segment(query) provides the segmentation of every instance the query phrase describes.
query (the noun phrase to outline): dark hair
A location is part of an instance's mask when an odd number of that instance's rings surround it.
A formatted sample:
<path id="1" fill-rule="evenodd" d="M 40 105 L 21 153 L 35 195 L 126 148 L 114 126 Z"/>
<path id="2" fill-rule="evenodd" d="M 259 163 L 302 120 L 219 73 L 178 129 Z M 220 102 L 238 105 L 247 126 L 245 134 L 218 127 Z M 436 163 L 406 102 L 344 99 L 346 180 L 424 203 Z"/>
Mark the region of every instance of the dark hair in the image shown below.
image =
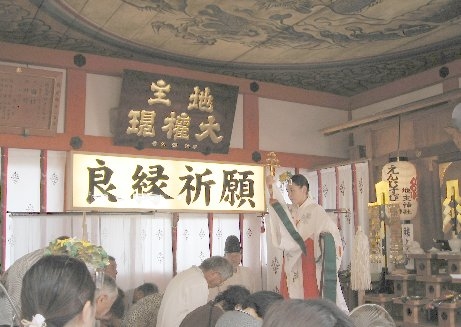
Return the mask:
<path id="1" fill-rule="evenodd" d="M 84 262 L 75 258 L 64 255 L 46 255 L 37 261 L 25 274 L 22 281 L 21 300 L 22 318 L 29 320 L 36 314 L 41 314 L 46 320 L 47 327 L 62 326 L 82 312 L 84 305 L 88 301 L 93 304 L 95 289 L 95 284 Z"/>
<path id="2" fill-rule="evenodd" d="M 152 283 L 145 283 L 134 289 L 142 292 L 144 296 L 156 293 L 158 293 L 158 287 L 156 284 Z"/>
<path id="3" fill-rule="evenodd" d="M 241 251 L 240 241 L 238 237 L 234 235 L 230 235 L 226 238 L 224 251 L 227 255 L 227 253 L 240 253 Z"/>
<path id="4" fill-rule="evenodd" d="M 199 267 L 203 270 L 201 271 L 207 271 L 211 270 L 217 272 L 221 275 L 222 279 L 225 280 L 229 278 L 233 275 L 233 267 L 231 263 L 225 258 L 220 256 L 213 256 L 209 258 L 208 258 L 203 261 Z"/>
<path id="5" fill-rule="evenodd" d="M 243 309 L 249 308 L 253 308 L 257 314 L 260 318 L 264 318 L 267 311 L 270 306 L 275 302 L 279 300 L 283 299 L 283 296 L 278 293 L 271 291 L 260 291 L 252 294 L 247 298 L 243 305 Z"/>
<path id="6" fill-rule="evenodd" d="M 296 299 L 278 301 L 271 306 L 264 317 L 263 323 L 262 327 L 282 327 L 286 326 L 297 327 L 315 327 L 319 326 L 330 327 L 354 327 L 353 323 L 346 313 L 340 310 L 335 303 L 325 299 L 309 299 L 307 300 L 297 299 Z"/>
<path id="7" fill-rule="evenodd" d="M 306 186 L 308 192 L 309 190 L 309 184 L 305 176 L 300 174 L 296 174 L 291 177 L 291 179 L 292 183 L 297 185 L 298 186 L 303 187 L 301 186 Z"/>
<path id="8" fill-rule="evenodd" d="M 234 310 L 237 305 L 243 305 L 243 304 L 250 294 L 250 291 L 246 288 L 242 286 L 238 285 L 231 285 L 224 291 L 218 294 L 214 300 L 214 303 L 222 302 L 222 306 L 223 310 L 228 311 Z"/>

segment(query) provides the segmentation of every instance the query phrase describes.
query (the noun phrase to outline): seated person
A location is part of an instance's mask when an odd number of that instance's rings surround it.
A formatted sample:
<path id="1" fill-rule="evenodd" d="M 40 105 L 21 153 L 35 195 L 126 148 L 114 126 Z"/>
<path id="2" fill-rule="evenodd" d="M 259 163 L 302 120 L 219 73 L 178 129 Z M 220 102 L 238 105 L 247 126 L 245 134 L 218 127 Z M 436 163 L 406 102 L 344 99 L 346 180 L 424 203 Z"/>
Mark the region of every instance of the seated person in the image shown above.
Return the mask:
<path id="1" fill-rule="evenodd" d="M 125 315 L 120 326 L 125 327 L 157 327 L 157 317 L 163 295 L 162 293 L 155 293 L 146 296 L 142 298 L 130 307 L 128 311 Z"/>
<path id="2" fill-rule="evenodd" d="M 104 275 L 104 280 L 102 288 L 96 290 L 95 302 L 96 304 L 96 319 L 102 321 L 108 319 L 107 315 L 118 296 L 118 289 L 116 283 L 114 279 L 108 275 Z"/>
<path id="3" fill-rule="evenodd" d="M 118 288 L 118 294 L 116 299 L 112 305 L 108 313 L 107 312 L 101 320 L 100 318 L 100 327 L 119 327 L 123 318 L 125 311 L 125 305 L 124 301 L 125 295 L 124 291 Z"/>
<path id="4" fill-rule="evenodd" d="M 25 274 L 23 280 L 21 293 L 22 323 L 23 326 L 53 326 L 76 327 L 92 327 L 95 322 L 95 304 L 93 301 L 95 293 L 95 284 L 87 267 L 82 261 L 68 256 L 60 255 L 47 255 L 38 260 Z"/>
<path id="5" fill-rule="evenodd" d="M 237 326 L 254 327 L 258 327 L 262 325 L 263 318 L 265 317 L 266 312 L 273 303 L 284 298 L 278 293 L 270 291 L 260 291 L 252 294 L 245 300 L 241 309 L 237 309 L 233 311 L 227 311 L 219 318 L 215 326 L 218 327 L 232 327 Z"/>
<path id="6" fill-rule="evenodd" d="M 109 255 L 108 258 L 109 260 L 109 264 L 104 268 L 105 275 L 107 275 L 111 277 L 112 277 L 115 281 L 118 273 L 116 260 L 113 256 Z"/>
<path id="7" fill-rule="evenodd" d="M 103 316 L 97 315 L 97 319 L 101 322 L 99 327 L 115 327 L 120 326 L 121 320 L 123 317 L 125 309 L 124 298 L 125 296 L 124 291 L 118 288 L 118 294 L 115 300 L 110 308 L 109 312 L 105 313 Z M 115 282 L 118 272 L 116 259 L 112 256 L 108 255 L 109 263 L 104 270 L 105 276 L 110 276 Z"/>
<path id="8" fill-rule="evenodd" d="M 225 291 L 221 292 L 215 299 L 189 313 L 184 319 L 180 325 L 181 327 L 209 326 L 207 327 L 215 326 L 216 322 L 224 312 L 237 309 L 241 309 L 244 302 L 250 294 L 250 291 L 242 286 L 234 285 L 228 287 Z"/>
<path id="9" fill-rule="evenodd" d="M 158 288 L 156 284 L 152 283 L 145 283 L 135 288 L 135 289 L 133 293 L 132 303 L 134 304 L 135 303 L 142 298 L 146 296 L 151 294 L 158 293 Z"/>
<path id="10" fill-rule="evenodd" d="M 330 327 L 355 327 L 352 321 L 345 312 L 340 309 L 335 303 L 326 299 L 318 298 L 305 300 L 299 299 L 295 299 L 279 301 L 271 306 L 264 317 L 263 327 L 282 327 L 286 326 L 295 327 L 315 327 L 319 326 Z"/>
<path id="11" fill-rule="evenodd" d="M 209 295 L 208 299 L 211 300 L 215 298 L 219 293 L 225 290 L 228 286 L 233 285 L 240 285 L 248 289 L 252 293 L 256 292 L 255 280 L 250 269 L 241 265 L 242 259 L 242 250 L 240 242 L 238 237 L 234 235 L 230 235 L 226 238 L 224 252 L 225 252 L 224 257 L 232 263 L 233 269 L 233 275 L 225 281 L 220 285 L 209 290 Z"/>
<path id="12" fill-rule="evenodd" d="M 46 248 L 45 247 L 26 254 L 14 262 L 3 274 L 0 282 L 2 282 L 13 304 L 15 309 L 13 309 L 6 296 L 0 296 L 0 325 L 9 325 L 11 324 L 14 311 L 18 311 L 20 316 L 21 312 L 20 298 L 22 285 L 22 280 L 25 274 L 31 266 L 44 256 Z M 55 240 L 64 240 L 69 238 L 69 236 L 60 236 Z"/>
<path id="13" fill-rule="evenodd" d="M 213 256 L 204 260 L 198 267 L 194 266 L 176 275 L 167 285 L 157 317 L 157 325 L 163 327 L 178 327 L 186 315 L 201 306 L 207 303 L 210 288 L 218 286 L 227 279 L 232 276 L 233 268 L 230 262 L 223 257 L 217 256 Z"/>

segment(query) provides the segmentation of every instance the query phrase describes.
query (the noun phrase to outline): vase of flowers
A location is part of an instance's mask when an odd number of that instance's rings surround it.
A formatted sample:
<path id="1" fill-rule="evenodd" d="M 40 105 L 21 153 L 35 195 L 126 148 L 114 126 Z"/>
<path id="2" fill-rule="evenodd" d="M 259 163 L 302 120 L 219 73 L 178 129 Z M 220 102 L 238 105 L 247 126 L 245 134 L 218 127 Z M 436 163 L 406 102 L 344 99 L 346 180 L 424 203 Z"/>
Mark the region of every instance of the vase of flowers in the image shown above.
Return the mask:
<path id="1" fill-rule="evenodd" d="M 101 288 L 104 280 L 104 269 L 109 263 L 109 258 L 107 252 L 100 246 L 95 245 L 87 241 L 78 239 L 74 237 L 75 238 L 57 239 L 49 244 L 45 251 L 45 255 L 67 255 L 81 260 L 86 263 L 87 266 L 94 279 L 97 288 Z"/>

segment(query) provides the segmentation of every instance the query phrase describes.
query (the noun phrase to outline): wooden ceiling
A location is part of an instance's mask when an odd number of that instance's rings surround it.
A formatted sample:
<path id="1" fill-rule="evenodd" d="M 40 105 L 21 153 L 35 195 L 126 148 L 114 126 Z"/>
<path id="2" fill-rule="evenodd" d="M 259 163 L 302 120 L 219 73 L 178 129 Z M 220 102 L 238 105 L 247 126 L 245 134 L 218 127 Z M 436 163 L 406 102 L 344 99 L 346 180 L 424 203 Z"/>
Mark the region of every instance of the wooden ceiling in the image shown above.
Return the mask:
<path id="1" fill-rule="evenodd" d="M 351 96 L 413 74 L 437 67 L 461 58 L 461 0 L 214 0 L 0 0 L 0 41 L 124 58 L 221 74 L 347 96 Z"/>

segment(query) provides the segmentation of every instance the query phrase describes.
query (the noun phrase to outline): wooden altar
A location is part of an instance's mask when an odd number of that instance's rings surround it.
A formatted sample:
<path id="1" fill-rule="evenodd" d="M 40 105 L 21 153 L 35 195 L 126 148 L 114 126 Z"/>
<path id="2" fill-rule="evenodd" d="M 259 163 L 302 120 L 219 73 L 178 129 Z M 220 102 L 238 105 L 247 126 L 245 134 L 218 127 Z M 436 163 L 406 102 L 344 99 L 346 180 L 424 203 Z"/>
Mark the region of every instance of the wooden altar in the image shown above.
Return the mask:
<path id="1" fill-rule="evenodd" d="M 459 294 L 461 289 L 461 253 L 445 252 L 417 254 L 408 254 L 409 258 L 414 259 L 416 269 L 414 273 L 388 274 L 385 279 L 392 281 L 394 292 L 390 294 L 380 294 L 370 293 L 365 295 L 364 299 L 365 303 L 373 303 L 381 305 L 392 315 L 397 325 L 402 327 L 423 326 L 453 327 L 461 325 L 461 298 Z"/>

